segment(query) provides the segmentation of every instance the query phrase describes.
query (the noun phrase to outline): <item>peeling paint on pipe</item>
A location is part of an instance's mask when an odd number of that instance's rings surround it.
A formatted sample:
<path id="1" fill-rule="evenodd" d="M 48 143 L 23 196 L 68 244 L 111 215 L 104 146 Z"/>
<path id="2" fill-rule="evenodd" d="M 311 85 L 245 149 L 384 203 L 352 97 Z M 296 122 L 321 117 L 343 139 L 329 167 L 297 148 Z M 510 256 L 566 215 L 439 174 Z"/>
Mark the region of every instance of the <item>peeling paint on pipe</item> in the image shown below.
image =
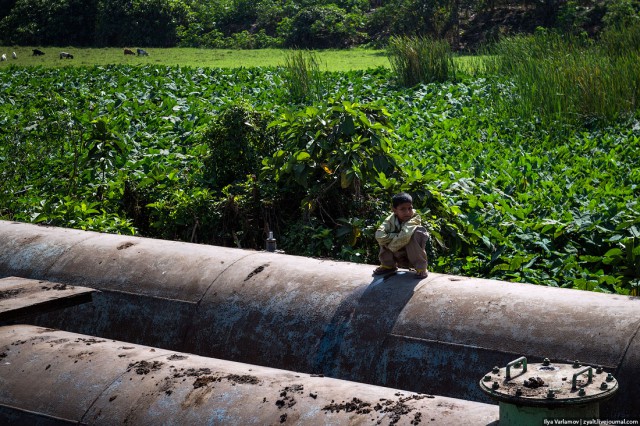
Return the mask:
<path id="1" fill-rule="evenodd" d="M 601 407 L 602 418 L 639 418 L 640 408 L 634 401 L 640 393 L 640 299 L 629 297 L 438 274 L 419 281 L 410 273 L 399 273 L 388 278 L 371 277 L 372 266 L 277 254 L 45 227 L 0 221 L 0 276 L 20 276 L 100 289 L 91 307 L 79 307 L 35 318 L 38 324 L 88 334 L 215 357 L 415 391 L 488 402 L 477 386 L 478 377 L 494 365 L 502 366 L 523 354 L 534 363 L 547 357 L 558 363 L 579 359 L 583 364 L 602 366 L 620 379 L 620 393 Z"/>
<path id="2" fill-rule="evenodd" d="M 212 424 L 246 425 L 291 424 L 319 425 L 404 424 L 424 424 L 447 425 L 455 424 L 486 425 L 497 423 L 498 408 L 493 405 L 401 391 L 393 389 L 203 357 L 27 325 L 0 326 L 0 418 L 2 424 L 82 424 L 103 425 L 130 424 L 134 425 L 175 424 L 197 425 Z"/>

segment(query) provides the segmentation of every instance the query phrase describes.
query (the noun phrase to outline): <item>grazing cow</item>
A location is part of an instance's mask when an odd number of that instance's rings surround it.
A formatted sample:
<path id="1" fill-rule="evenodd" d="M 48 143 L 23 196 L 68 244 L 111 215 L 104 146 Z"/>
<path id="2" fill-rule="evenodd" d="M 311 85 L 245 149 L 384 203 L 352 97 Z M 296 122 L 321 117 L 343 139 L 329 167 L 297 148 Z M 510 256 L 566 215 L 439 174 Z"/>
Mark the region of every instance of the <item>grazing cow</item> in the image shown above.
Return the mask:
<path id="1" fill-rule="evenodd" d="M 65 52 L 60 52 L 60 59 L 73 59 L 73 55 L 69 53 Z"/>
<path id="2" fill-rule="evenodd" d="M 0 61 L 6 61 L 7 59 L 7 58 L 6 54 L 2 54 L 0 58 Z"/>
<path id="3" fill-rule="evenodd" d="M 38 49 L 33 49 L 33 56 L 41 56 L 45 54 L 44 52 Z"/>
<path id="4" fill-rule="evenodd" d="M 125 48 L 124 51 L 124 55 L 135 55 L 135 54 L 132 49 Z"/>
<path id="5" fill-rule="evenodd" d="M 146 50 L 138 48 L 137 51 L 138 56 L 148 56 L 148 52 Z"/>
<path id="6" fill-rule="evenodd" d="M 15 51 L 13 52 L 12 53 L 12 57 L 13 59 L 17 59 L 17 55 Z"/>

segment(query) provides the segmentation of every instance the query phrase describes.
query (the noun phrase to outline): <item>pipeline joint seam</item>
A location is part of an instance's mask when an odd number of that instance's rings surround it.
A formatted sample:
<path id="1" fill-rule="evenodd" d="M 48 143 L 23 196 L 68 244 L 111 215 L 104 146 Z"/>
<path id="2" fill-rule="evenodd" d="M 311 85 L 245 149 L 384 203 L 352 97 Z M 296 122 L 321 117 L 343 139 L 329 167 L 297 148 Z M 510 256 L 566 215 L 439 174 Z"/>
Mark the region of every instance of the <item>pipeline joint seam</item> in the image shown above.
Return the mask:
<path id="1" fill-rule="evenodd" d="M 640 323 L 639 321 L 638 326 L 633 334 L 629 340 L 619 362 L 618 366 L 615 371 L 615 377 L 619 376 L 619 371 L 626 358 L 628 352 L 632 344 L 640 333 Z"/>
<path id="2" fill-rule="evenodd" d="M 23 408 L 13 406 L 9 404 L 4 403 L 0 403 L 0 407 L 5 407 L 12 410 L 33 415 L 39 418 L 50 419 L 71 424 L 82 425 L 86 425 L 86 423 L 82 423 L 82 420 L 73 420 L 59 417 L 48 414 L 43 413 L 25 409 Z M 84 413 L 83 415 L 80 419 L 84 418 Z"/>
<path id="3" fill-rule="evenodd" d="M 205 290 L 197 302 L 195 302 L 195 307 L 192 319 L 189 324 L 186 328 L 182 337 L 183 345 L 192 332 L 193 328 L 193 319 L 198 317 L 198 310 L 202 302 L 211 289 L 220 277 L 226 273 L 229 269 L 239 262 L 252 256 L 257 254 L 261 252 L 249 252 L 248 254 L 237 259 L 232 262 L 217 275 Z"/>
<path id="4" fill-rule="evenodd" d="M 422 342 L 426 342 L 438 344 L 446 346 L 461 347 L 490 352 L 496 352 L 496 348 L 487 348 L 482 346 L 457 343 L 453 342 L 448 342 L 437 340 L 408 336 L 391 333 L 387 335 L 394 338 L 404 339 Z M 515 357 L 519 357 L 523 355 L 522 353 L 504 350 L 500 350 L 499 352 L 505 354 L 511 354 Z M 607 365 L 603 364 L 597 364 L 605 368 L 615 369 L 616 366 Z M 537 355 L 538 357 L 542 359 L 546 355 Z M 565 360 L 565 362 L 569 363 L 573 362 L 573 360 Z M 524 354 L 526 356 L 536 356 L 536 355 Z M 487 367 L 491 369 L 491 366 Z"/>
<path id="5" fill-rule="evenodd" d="M 166 301 L 182 303 L 192 305 L 198 305 L 199 301 L 191 301 L 183 299 L 177 299 L 166 297 L 145 294 L 137 292 L 133 292 L 121 290 L 113 289 L 99 289 L 98 292 L 103 293 L 113 293 L 120 294 L 137 297 L 141 297 L 151 299 Z"/>
<path id="6" fill-rule="evenodd" d="M 196 304 L 199 306 L 204 299 L 206 295 L 220 277 L 226 273 L 229 269 L 239 262 L 251 256 L 253 256 L 261 252 L 251 252 L 244 256 L 237 259 L 232 262 L 217 275 L 206 289 L 202 294 L 202 295 Z"/>
<path id="7" fill-rule="evenodd" d="M 91 239 L 95 238 L 99 236 L 99 235 L 91 235 L 76 242 L 72 244 L 67 247 L 46 266 L 43 270 L 43 274 L 40 276 L 35 276 L 23 277 L 21 278 L 42 279 L 48 279 L 48 273 L 50 270 L 59 260 L 61 258 L 71 251 L 74 248 L 78 245 L 83 243 Z M 71 229 L 70 230 L 76 231 L 78 230 Z M 87 232 L 86 230 L 82 232 Z"/>

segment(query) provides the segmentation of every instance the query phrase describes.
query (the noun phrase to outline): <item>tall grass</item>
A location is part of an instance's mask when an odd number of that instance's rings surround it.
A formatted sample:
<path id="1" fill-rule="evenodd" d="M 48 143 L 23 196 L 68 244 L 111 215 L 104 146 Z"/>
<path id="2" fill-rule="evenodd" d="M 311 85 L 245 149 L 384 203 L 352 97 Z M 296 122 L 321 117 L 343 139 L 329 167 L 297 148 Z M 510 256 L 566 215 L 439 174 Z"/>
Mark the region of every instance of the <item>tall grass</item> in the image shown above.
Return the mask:
<path id="1" fill-rule="evenodd" d="M 442 82 L 455 78 L 456 68 L 450 46 L 446 41 L 422 37 L 409 37 L 404 36 L 390 38 L 387 49 L 387 53 L 392 70 L 400 84 L 410 87 L 419 83 Z"/>
<path id="2" fill-rule="evenodd" d="M 319 100 L 323 92 L 323 82 L 318 57 L 314 52 L 301 50 L 292 50 L 285 56 L 284 77 L 284 83 L 289 92 L 292 101 L 301 103 L 310 101 Z"/>
<path id="3" fill-rule="evenodd" d="M 587 123 L 595 120 L 609 122 L 636 112 L 640 93 L 640 44 L 636 44 L 640 31 L 639 26 L 608 33 L 600 40 L 595 42 L 582 38 L 542 31 L 530 36 L 522 36 L 504 39 L 496 45 L 486 64 L 488 72 L 504 75 L 510 78 L 515 85 L 515 96 L 504 100 L 507 108 L 519 115 L 537 117 L 544 121 L 559 121 L 577 123 Z"/>

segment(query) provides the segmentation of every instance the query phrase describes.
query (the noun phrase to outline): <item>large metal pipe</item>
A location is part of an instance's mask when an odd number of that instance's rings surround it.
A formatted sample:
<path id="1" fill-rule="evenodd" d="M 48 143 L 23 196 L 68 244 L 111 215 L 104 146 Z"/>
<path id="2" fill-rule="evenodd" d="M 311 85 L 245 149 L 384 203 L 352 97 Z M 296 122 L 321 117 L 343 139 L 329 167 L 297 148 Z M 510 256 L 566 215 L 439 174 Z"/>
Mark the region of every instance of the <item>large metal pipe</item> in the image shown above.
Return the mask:
<path id="1" fill-rule="evenodd" d="M 371 277 L 371 266 L 268 253 L 53 228 L 10 222 L 0 222 L 0 276 L 22 276 L 100 289 L 91 307 L 74 308 L 35 319 L 38 324 L 89 334 L 215 357 L 421 392 L 488 402 L 477 386 L 477 378 L 493 365 L 503 365 L 523 354 L 534 363 L 548 357 L 557 362 L 570 362 L 577 358 L 583 363 L 601 367 L 619 377 L 620 393 L 600 408 L 604 418 L 640 418 L 640 408 L 635 401 L 640 392 L 640 306 L 637 298 L 431 273 L 421 282 L 402 272 L 387 278 Z"/>
<path id="2" fill-rule="evenodd" d="M 497 423 L 498 410 L 496 406 L 481 403 L 400 391 L 393 389 L 209 358 L 26 325 L 0 326 L 0 424 L 45 424 L 140 425 L 171 424 L 197 425 L 214 424 L 242 425 L 297 424 L 311 425 L 386 424 L 486 425 Z"/>

